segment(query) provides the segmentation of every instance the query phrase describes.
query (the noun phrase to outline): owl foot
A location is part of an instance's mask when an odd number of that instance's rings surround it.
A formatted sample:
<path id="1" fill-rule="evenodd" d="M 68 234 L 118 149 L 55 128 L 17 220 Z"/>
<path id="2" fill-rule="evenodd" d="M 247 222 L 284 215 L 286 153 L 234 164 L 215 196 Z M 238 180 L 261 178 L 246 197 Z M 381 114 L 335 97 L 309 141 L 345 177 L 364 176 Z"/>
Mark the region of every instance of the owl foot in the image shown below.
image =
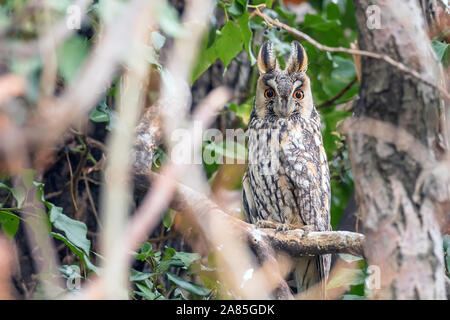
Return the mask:
<path id="1" fill-rule="evenodd" d="M 291 230 L 293 230 L 292 225 L 285 223 L 280 223 L 278 224 L 277 224 L 276 228 L 276 232 L 283 232 Z"/>
<path id="2" fill-rule="evenodd" d="M 310 225 L 306 225 L 299 227 L 296 229 L 300 229 L 304 231 L 303 236 L 301 237 L 306 237 L 310 232 L 315 231 L 314 227 Z"/>
<path id="3" fill-rule="evenodd" d="M 279 223 L 266 220 L 261 220 L 257 222 L 256 225 L 258 228 L 262 228 L 275 229 L 277 233 L 278 232 L 282 232 L 297 229 L 295 226 L 287 223 Z"/>

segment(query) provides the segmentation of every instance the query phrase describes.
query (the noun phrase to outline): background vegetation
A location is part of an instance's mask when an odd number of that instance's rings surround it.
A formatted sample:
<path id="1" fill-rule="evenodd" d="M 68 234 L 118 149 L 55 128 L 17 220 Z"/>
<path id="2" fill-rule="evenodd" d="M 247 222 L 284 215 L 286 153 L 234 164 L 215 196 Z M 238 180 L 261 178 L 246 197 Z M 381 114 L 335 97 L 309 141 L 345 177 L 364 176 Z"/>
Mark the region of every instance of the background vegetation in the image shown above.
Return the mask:
<path id="1" fill-rule="evenodd" d="M 42 282 L 55 277 L 71 281 L 79 277 L 83 285 L 98 273 L 102 258 L 99 254 L 98 234 L 103 230 L 99 216 L 100 189 L 104 183 L 103 170 L 107 156 L 104 142 L 116 124 L 117 108 L 117 89 L 122 75 L 118 72 L 111 86 L 89 114 L 89 122 L 80 130 L 74 128 L 65 133 L 64 142 L 39 159 L 39 150 L 28 150 L 35 161 L 24 168 L 16 168 L 0 155 L 0 221 L 2 233 L 17 245 L 18 268 L 13 275 L 13 296 L 20 298 L 54 298 L 67 292 L 80 290 L 78 285 L 71 288 L 64 286 L 54 290 L 55 296 L 46 296 L 41 289 Z M 251 14 L 257 5 L 266 4 L 266 14 L 306 33 L 324 45 L 349 48 L 358 38 L 354 5 L 352 0 L 309 0 L 309 13 L 297 14 L 286 6 L 305 5 L 304 1 L 240 0 L 218 0 L 191 77 L 195 111 L 196 102 L 214 87 L 207 79 L 214 73 L 222 77 L 219 84 L 225 83 L 227 75 L 246 72 L 249 80 L 245 88 L 225 106 L 213 126 L 220 128 L 247 128 L 258 74 L 255 57 L 264 39 L 272 41 L 282 67 L 293 39 L 292 35 Z M 133 283 L 129 294 L 132 299 L 202 299 L 235 298 L 217 278 L 217 266 L 214 254 L 198 250 L 183 239 L 188 228 L 185 221 L 175 211 L 167 210 L 162 217 L 161 224 L 135 254 L 129 280 Z M 339 122 L 352 114 L 352 101 L 358 98 L 359 82 L 353 57 L 347 54 L 322 51 L 304 42 L 309 59 L 308 74 L 311 79 L 314 102 L 322 117 L 324 145 L 328 156 L 332 179 L 331 223 L 334 230 L 363 228 L 354 217 L 355 211 L 350 204 L 353 191 L 353 181 L 345 138 L 339 132 Z M 11 123 L 21 125 L 26 124 L 43 98 L 43 68 L 47 58 L 38 51 L 26 49 L 23 42 L 35 40 L 48 21 L 56 21 L 67 14 L 67 8 L 74 2 L 67 0 L 45 1 L 45 10 L 35 1 L 1 0 L 0 6 L 0 81 L 12 73 L 24 82 L 21 94 L 6 103 L 0 100 L 0 135 Z M 127 5 L 127 1 L 98 0 L 89 5 L 87 19 L 80 28 L 57 48 L 56 94 L 70 86 L 97 42 L 101 30 L 99 22 Z M 160 75 L 164 76 L 167 50 L 182 30 L 180 19 L 184 9 L 184 1 L 168 1 L 158 13 L 158 28 L 152 32 L 150 44 L 144 47 L 155 81 L 149 84 L 148 97 L 149 104 L 157 100 Z M 58 271 L 50 266 L 38 275 L 31 259 L 32 250 L 27 246 L 25 224 L 33 229 L 40 216 L 45 216 L 47 226 L 57 250 L 57 257 L 61 264 Z M 367 274 L 367 264 L 364 260 L 342 254 L 340 259 L 356 262 L 352 269 L 345 269 L 336 275 L 329 287 L 350 286 L 343 299 L 363 299 L 365 295 L 364 281 Z M 224 176 L 229 175 L 226 188 L 236 200 L 242 187 L 240 181 L 244 170 L 230 171 L 230 165 L 203 165 L 211 186 L 222 185 Z M 449 62 L 449 45 L 441 34 L 432 41 L 433 48 L 445 67 Z M 166 147 L 161 144 L 153 160 L 153 170 L 157 171 L 167 161 Z M 203 145 L 225 155 L 228 150 L 224 144 L 210 141 Z M 450 263 L 449 236 L 445 236 L 443 245 L 448 270 Z M 3 153 L 7 143 L 15 142 L 0 138 Z M 136 195 L 134 204 L 139 205 L 141 198 Z M 246 150 L 244 145 L 236 145 L 237 150 Z M 21 54 L 7 54 L 14 51 L 18 49 Z"/>

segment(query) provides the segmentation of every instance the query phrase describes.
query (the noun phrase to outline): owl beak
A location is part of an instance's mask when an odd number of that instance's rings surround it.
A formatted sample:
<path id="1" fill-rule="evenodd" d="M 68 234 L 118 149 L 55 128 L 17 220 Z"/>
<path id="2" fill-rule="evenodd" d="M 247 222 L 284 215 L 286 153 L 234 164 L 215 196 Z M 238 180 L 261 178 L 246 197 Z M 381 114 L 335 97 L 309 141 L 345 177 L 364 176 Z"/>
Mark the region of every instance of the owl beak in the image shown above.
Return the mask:
<path id="1" fill-rule="evenodd" d="M 288 115 L 287 103 L 287 99 L 283 99 L 282 97 L 281 102 L 281 108 L 279 108 L 278 112 L 279 116 L 283 117 L 287 117 Z"/>

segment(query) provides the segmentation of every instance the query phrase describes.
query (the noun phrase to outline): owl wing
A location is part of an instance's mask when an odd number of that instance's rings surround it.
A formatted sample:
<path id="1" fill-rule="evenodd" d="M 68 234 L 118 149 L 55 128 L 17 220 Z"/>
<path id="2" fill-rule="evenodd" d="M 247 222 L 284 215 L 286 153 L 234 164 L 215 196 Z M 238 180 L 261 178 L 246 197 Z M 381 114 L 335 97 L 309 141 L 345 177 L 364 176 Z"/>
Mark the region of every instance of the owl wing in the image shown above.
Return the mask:
<path id="1" fill-rule="evenodd" d="M 329 170 L 324 149 L 322 143 L 322 139 L 320 134 L 312 132 L 306 133 L 299 130 L 291 130 L 282 137 L 281 146 L 281 165 L 285 172 L 286 176 L 293 188 L 296 202 L 301 220 L 306 225 L 314 226 L 314 230 L 321 231 L 331 230 L 329 208 L 330 210 L 330 185 Z"/>
<path id="2" fill-rule="evenodd" d="M 243 185 L 242 195 L 243 203 L 243 207 L 246 217 L 248 221 L 249 222 L 254 224 L 256 221 L 257 214 L 251 190 L 250 184 L 248 178 L 248 174 L 249 173 L 245 172 L 242 183 Z"/>
<path id="3" fill-rule="evenodd" d="M 325 151 L 322 144 L 322 138 L 320 134 L 316 132 L 306 132 L 301 129 L 296 130 L 289 130 L 282 136 L 281 143 L 281 154 L 280 158 L 287 178 L 294 189 L 295 198 L 301 220 L 306 225 L 313 226 L 316 231 L 324 231 L 331 230 L 329 208 L 330 210 L 330 198 L 331 194 L 330 183 L 329 170 Z M 327 254 L 311 258 L 315 261 L 317 273 L 310 275 L 315 283 L 328 278 L 331 261 L 331 255 Z M 322 291 L 325 295 L 325 281 L 322 284 Z"/>

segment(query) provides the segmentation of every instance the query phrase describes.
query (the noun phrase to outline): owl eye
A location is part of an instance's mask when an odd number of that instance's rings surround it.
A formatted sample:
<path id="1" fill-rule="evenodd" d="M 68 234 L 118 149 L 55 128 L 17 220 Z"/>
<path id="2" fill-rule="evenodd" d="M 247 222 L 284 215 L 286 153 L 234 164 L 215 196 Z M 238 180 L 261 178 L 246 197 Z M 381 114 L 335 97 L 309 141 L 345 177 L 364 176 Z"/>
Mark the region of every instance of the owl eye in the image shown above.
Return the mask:
<path id="1" fill-rule="evenodd" d="M 274 97 L 275 97 L 275 92 L 274 90 L 270 88 L 270 89 L 265 90 L 264 96 L 266 97 L 264 98 L 270 99 Z"/>
<path id="2" fill-rule="evenodd" d="M 302 90 L 297 90 L 293 93 L 293 97 L 298 100 L 302 100 L 304 98 L 304 94 Z"/>

